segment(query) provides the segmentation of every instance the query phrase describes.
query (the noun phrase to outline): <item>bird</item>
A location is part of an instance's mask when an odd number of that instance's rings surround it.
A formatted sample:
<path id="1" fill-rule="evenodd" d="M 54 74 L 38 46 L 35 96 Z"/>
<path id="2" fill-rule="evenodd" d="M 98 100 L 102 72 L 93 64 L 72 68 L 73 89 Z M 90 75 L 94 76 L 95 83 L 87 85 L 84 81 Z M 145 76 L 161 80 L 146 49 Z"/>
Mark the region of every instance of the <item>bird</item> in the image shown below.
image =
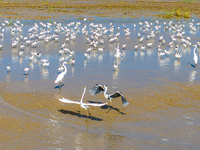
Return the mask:
<path id="1" fill-rule="evenodd" d="M 195 66 L 196 67 L 198 61 L 198 57 L 196 53 L 195 52 L 196 48 L 197 50 L 197 45 L 192 45 L 195 47 L 193 51 L 194 55 L 193 60 L 194 60 Z"/>
<path id="2" fill-rule="evenodd" d="M 122 102 L 123 106 L 129 105 L 129 102 L 128 102 L 120 91 L 117 91 L 111 94 L 110 95 L 107 91 L 108 88 L 107 85 L 101 86 L 103 85 L 98 84 L 97 83 L 94 87 L 89 90 L 89 92 L 92 96 L 101 92 L 102 90 L 104 93 L 104 97 L 111 102 L 111 106 L 112 104 L 112 99 L 114 98 L 121 97 Z"/>
<path id="3" fill-rule="evenodd" d="M 177 52 L 173 55 L 177 58 L 180 59 L 182 56 L 182 54 L 178 52 Z"/>
<path id="4" fill-rule="evenodd" d="M 10 66 L 8 63 L 7 68 L 7 72 L 10 72 L 11 67 Z"/>
<path id="5" fill-rule="evenodd" d="M 61 91 L 61 86 L 62 80 L 67 72 L 67 66 L 66 68 L 65 64 L 70 64 L 67 62 L 63 62 L 63 66 L 65 70 L 58 75 L 55 81 L 56 85 L 59 81 L 60 82 L 59 84 L 59 88 Z"/>
<path id="6" fill-rule="evenodd" d="M 102 104 L 96 103 L 83 103 L 83 98 L 85 94 L 86 90 L 86 87 L 83 87 L 84 89 L 80 102 L 74 101 L 67 99 L 63 98 L 58 100 L 64 103 L 69 103 L 78 104 L 87 111 L 87 118 L 89 113 L 89 107 L 90 109 L 89 105 L 90 106 L 100 107 L 105 105 L 108 103 L 100 103 Z"/>
<path id="7" fill-rule="evenodd" d="M 29 66 L 25 68 L 24 69 L 26 76 L 28 72 L 30 67 Z"/>
<path id="8" fill-rule="evenodd" d="M 118 64 L 114 64 L 113 66 L 115 70 L 118 70 Z"/>

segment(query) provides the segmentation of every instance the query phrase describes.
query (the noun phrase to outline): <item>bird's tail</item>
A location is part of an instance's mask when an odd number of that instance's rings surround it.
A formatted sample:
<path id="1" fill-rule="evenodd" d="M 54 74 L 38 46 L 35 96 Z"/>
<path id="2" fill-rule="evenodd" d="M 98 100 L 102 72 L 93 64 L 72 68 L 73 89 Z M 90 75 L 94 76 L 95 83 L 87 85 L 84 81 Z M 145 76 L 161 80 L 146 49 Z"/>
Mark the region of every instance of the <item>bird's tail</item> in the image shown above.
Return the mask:
<path id="1" fill-rule="evenodd" d="M 122 96 L 122 100 L 123 106 L 129 105 L 129 102 L 125 99 L 126 98 Z"/>

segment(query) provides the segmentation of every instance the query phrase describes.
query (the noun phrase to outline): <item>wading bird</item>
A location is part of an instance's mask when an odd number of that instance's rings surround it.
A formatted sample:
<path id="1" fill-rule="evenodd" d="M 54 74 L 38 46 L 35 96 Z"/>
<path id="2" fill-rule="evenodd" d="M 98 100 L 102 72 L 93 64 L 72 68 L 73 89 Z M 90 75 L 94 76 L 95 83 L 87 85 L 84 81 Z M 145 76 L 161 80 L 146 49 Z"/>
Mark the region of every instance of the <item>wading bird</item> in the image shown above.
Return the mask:
<path id="1" fill-rule="evenodd" d="M 195 51 L 197 49 L 197 45 L 192 45 L 195 47 L 193 51 L 194 55 L 193 60 L 194 60 L 195 66 L 196 67 L 198 61 L 198 57 Z"/>
<path id="2" fill-rule="evenodd" d="M 89 107 L 90 109 L 89 105 L 90 106 L 100 107 L 105 105 L 108 103 L 101 103 L 103 104 L 95 103 L 83 103 L 83 98 L 85 94 L 86 90 L 86 87 L 83 87 L 84 89 L 80 102 L 74 101 L 67 99 L 63 98 L 58 100 L 64 103 L 69 103 L 78 104 L 87 111 L 87 118 L 89 113 Z"/>
<path id="3" fill-rule="evenodd" d="M 25 68 L 24 67 L 25 75 L 27 75 L 30 67 L 29 66 Z"/>
<path id="4" fill-rule="evenodd" d="M 95 86 L 89 90 L 89 92 L 92 96 L 101 92 L 102 90 L 104 93 L 104 97 L 111 102 L 111 106 L 112 104 L 112 99 L 114 98 L 121 97 L 122 103 L 124 106 L 128 105 L 129 103 L 125 98 L 121 92 L 117 91 L 111 94 L 110 95 L 107 91 L 107 85 L 101 86 L 103 85 L 97 84 L 95 85 L 97 86 Z"/>
<path id="5" fill-rule="evenodd" d="M 11 68 L 9 64 L 7 66 L 7 72 L 9 73 Z"/>
<path id="6" fill-rule="evenodd" d="M 62 80 L 67 72 L 67 67 L 64 65 L 69 63 L 65 62 L 63 64 L 64 70 L 65 68 L 64 72 L 61 72 L 57 77 L 55 81 L 56 85 L 59 81 L 59 88 L 61 91 L 61 88 Z"/>

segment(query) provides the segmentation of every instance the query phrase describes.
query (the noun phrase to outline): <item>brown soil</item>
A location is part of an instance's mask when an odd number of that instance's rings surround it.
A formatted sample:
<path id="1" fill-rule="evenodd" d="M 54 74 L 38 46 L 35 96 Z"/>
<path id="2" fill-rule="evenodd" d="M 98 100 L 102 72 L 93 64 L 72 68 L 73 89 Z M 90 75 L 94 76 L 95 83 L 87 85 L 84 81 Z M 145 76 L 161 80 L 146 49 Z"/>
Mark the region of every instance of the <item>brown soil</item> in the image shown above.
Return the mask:
<path id="1" fill-rule="evenodd" d="M 67 2 L 63 1 L 43 1 L 39 0 L 31 1 L 27 0 L 21 1 L 14 1 L 16 2 L 10 1 L 11 2 L 5 1 L 1 1 L 0 4 L 1 11 L 0 9 L 1 18 L 16 19 L 29 19 L 38 20 L 36 19 L 42 20 L 51 19 L 56 17 L 60 17 L 65 15 L 72 16 L 77 16 L 81 18 L 80 16 L 88 15 L 92 16 L 111 17 L 124 17 L 137 18 L 142 16 L 149 17 L 147 16 L 162 17 L 168 18 L 173 17 L 183 17 L 189 11 L 189 17 L 194 15 L 199 17 L 200 13 L 200 4 L 197 0 L 195 3 L 182 2 L 178 2 L 144 1 L 123 1 L 119 0 L 111 1 L 113 0 L 101 1 L 94 1 L 96 2 L 86 0 L 68 1 Z M 166 15 L 170 12 L 173 14 L 175 10 L 178 10 L 183 14 L 179 16 L 175 15 Z"/>

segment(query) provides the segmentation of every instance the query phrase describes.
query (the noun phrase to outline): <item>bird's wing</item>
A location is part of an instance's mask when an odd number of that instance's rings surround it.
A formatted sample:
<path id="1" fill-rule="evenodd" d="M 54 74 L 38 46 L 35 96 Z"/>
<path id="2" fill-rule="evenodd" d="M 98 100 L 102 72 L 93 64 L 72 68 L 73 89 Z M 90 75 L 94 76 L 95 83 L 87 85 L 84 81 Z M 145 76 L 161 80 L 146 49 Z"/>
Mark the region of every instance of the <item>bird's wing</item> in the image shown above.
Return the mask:
<path id="1" fill-rule="evenodd" d="M 92 96 L 93 95 L 100 93 L 102 91 L 104 91 L 104 89 L 102 85 L 98 84 L 95 85 L 97 86 L 95 86 L 89 90 L 89 92 Z"/>
<path id="2" fill-rule="evenodd" d="M 120 96 L 124 96 L 123 95 L 121 92 L 117 91 L 109 95 L 109 97 L 114 98 L 116 98 Z"/>
<path id="3" fill-rule="evenodd" d="M 58 100 L 64 103 L 67 103 L 80 104 L 80 102 L 73 101 L 68 99 L 63 98 L 61 99 Z"/>
<path id="4" fill-rule="evenodd" d="M 109 95 L 109 97 L 113 98 L 117 98 L 117 97 L 121 96 L 122 103 L 124 106 L 129 105 L 129 103 L 125 98 L 121 92 L 118 91 L 114 92 L 114 93 Z"/>
<path id="5" fill-rule="evenodd" d="M 64 73 L 62 73 L 64 72 L 60 73 L 57 77 L 55 81 L 56 85 L 60 80 L 61 82 L 64 76 Z"/>
<path id="6" fill-rule="evenodd" d="M 91 106 L 100 107 L 106 105 L 108 103 L 104 103 L 98 104 L 100 103 L 84 103 L 82 104 Z"/>

